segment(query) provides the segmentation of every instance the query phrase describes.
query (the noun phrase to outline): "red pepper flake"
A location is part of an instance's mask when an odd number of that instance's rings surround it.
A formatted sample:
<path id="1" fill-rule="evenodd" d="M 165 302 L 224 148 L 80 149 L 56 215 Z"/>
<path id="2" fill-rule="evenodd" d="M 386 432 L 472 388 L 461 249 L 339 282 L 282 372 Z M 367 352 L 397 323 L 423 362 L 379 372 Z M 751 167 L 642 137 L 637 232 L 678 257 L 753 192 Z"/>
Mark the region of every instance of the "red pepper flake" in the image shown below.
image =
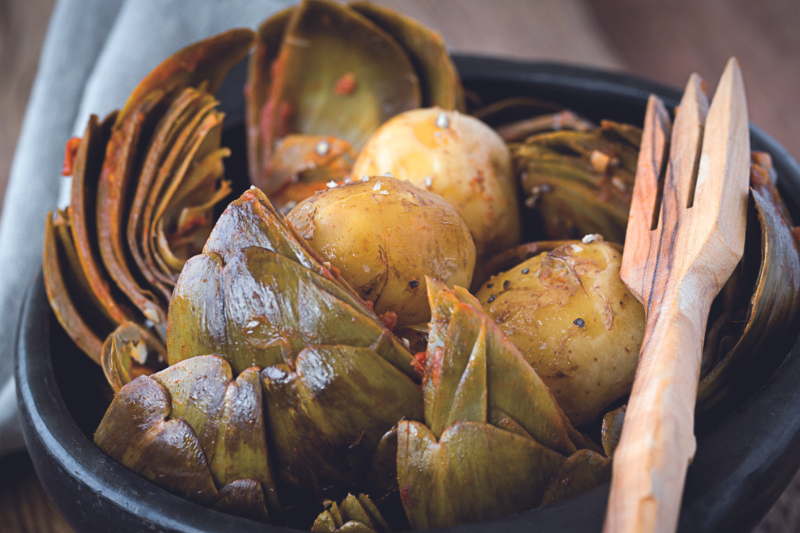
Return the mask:
<path id="1" fill-rule="evenodd" d="M 82 139 L 78 137 L 73 137 L 68 140 L 65 147 L 65 152 L 64 161 L 61 172 L 63 176 L 70 176 L 73 174 L 75 158 L 76 158 L 78 148 Z"/>
<path id="2" fill-rule="evenodd" d="M 395 326 L 397 322 L 397 314 L 393 311 L 389 311 L 384 313 L 378 317 L 379 319 L 384 325 L 387 329 L 391 331 Z"/>
<path id="3" fill-rule="evenodd" d="M 357 88 L 357 81 L 354 74 L 350 72 L 348 72 L 338 79 L 335 85 L 334 90 L 335 94 L 344 97 L 351 96 Z"/>
<path id="4" fill-rule="evenodd" d="M 425 369 L 427 365 L 427 351 L 421 351 L 414 355 L 412 362 L 412 366 L 420 378 L 423 378 L 425 373 Z"/>

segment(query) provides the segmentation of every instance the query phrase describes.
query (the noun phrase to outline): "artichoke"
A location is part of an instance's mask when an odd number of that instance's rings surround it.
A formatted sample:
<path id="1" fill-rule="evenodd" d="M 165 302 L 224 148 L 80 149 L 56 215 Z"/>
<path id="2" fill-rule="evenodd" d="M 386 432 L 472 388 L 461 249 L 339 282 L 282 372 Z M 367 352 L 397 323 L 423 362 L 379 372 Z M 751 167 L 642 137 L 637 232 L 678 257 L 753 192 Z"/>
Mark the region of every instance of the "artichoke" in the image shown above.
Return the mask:
<path id="1" fill-rule="evenodd" d="M 552 476 L 559 471 L 567 456 L 593 445 L 581 434 L 574 430 L 545 385 L 494 323 L 482 312 L 480 304 L 464 289 L 451 290 L 433 280 L 427 280 L 432 312 L 430 338 L 424 362 L 423 386 L 425 401 L 425 423 L 403 420 L 398 427 L 397 475 L 406 516 L 416 530 L 491 519 L 539 506 Z"/>
<path id="2" fill-rule="evenodd" d="M 800 248 L 796 229 L 775 185 L 776 176 L 769 154 L 754 152 L 751 168 L 751 200 L 745 253 L 742 263 L 718 296 L 715 307 L 722 310 L 716 320 L 710 319 L 704 346 L 703 362 L 704 370 L 698 391 L 698 417 L 712 417 L 730 406 L 731 400 L 743 392 L 751 391 L 773 373 L 797 337 L 796 325 L 800 317 Z"/>
<path id="3" fill-rule="evenodd" d="M 603 120 L 600 127 L 589 131 L 561 131 L 537 134 L 520 143 L 510 143 L 515 172 L 519 175 L 527 207 L 533 216 L 531 223 L 537 227 L 536 239 L 545 240 L 579 239 L 587 234 L 601 234 L 607 241 L 620 243 L 624 241 L 642 130 L 633 126 Z"/>
<path id="4" fill-rule="evenodd" d="M 94 441 L 103 451 L 120 463 L 163 488 L 183 497 L 218 509 L 265 521 L 281 513 L 269 460 L 263 414 L 262 385 L 258 368 L 246 369 L 233 380 L 230 364 L 221 357 L 210 355 L 184 361 L 150 376 L 142 376 L 124 386 L 115 397 L 96 432 Z"/>
<path id="5" fill-rule="evenodd" d="M 246 55 L 255 37 L 250 30 L 233 30 L 189 46 L 167 59 L 137 86 L 121 111 L 100 122 L 92 115 L 83 137 L 69 142 L 64 170 L 73 176 L 71 202 L 67 210 L 48 217 L 45 233 L 44 272 L 48 296 L 61 324 L 81 349 L 102 366 L 115 389 L 130 379 L 131 374 L 152 372 L 165 355 L 167 307 L 173 287 L 185 261 L 200 250 L 212 227 L 214 205 L 228 195 L 231 186 L 222 179 L 222 160 L 230 151 L 220 147 L 222 116 L 212 95 L 220 84 L 228 69 Z M 109 339 L 118 326 L 127 330 L 122 336 L 128 340 L 124 351 Z"/>
<path id="6" fill-rule="evenodd" d="M 311 529 L 312 533 L 387 533 L 391 530 L 378 509 L 367 495 L 360 494 L 358 498 L 349 493 L 340 506 L 335 502 L 328 502 L 330 506 L 316 519 Z"/>
<path id="7" fill-rule="evenodd" d="M 492 519 L 575 496 L 606 482 L 625 415 L 625 405 L 605 414 L 600 432 L 601 448 L 578 430 L 624 400 L 641 342 L 642 311 L 619 281 L 617 272 L 641 134 L 638 128 L 606 121 L 597 127 L 568 110 L 525 97 L 500 101 L 479 112 L 502 136 L 478 119 L 456 112 L 465 109 L 460 81 L 440 36 L 412 20 L 364 1 L 343 5 L 327 0 L 305 0 L 265 21 L 258 33 L 235 29 L 178 51 L 141 82 L 120 111 L 90 121 L 82 138 L 68 141 L 65 174 L 73 175 L 71 205 L 47 217 L 43 277 L 56 316 L 76 344 L 99 364 L 116 393 L 93 439 L 119 463 L 170 492 L 223 512 L 271 523 L 335 532 L 440 527 Z M 800 312 L 800 250 L 791 219 L 776 190 L 769 156 L 753 153 L 751 226 L 744 260 L 716 302 L 707 330 L 697 419 L 717 414 L 775 369 L 793 339 Z M 231 66 L 242 60 L 256 41 L 246 89 L 250 178 L 272 197 L 253 187 L 230 204 L 215 223 L 214 207 L 232 191 L 223 175 L 222 116 L 212 95 Z M 546 240 L 515 247 L 521 236 L 516 176 L 532 209 L 524 215 Z M 592 233 L 605 236 L 574 242 L 565 240 Z M 361 173 L 385 175 L 361 182 Z"/>
<path id="8" fill-rule="evenodd" d="M 227 358 L 236 374 L 254 366 L 261 367 L 265 401 L 266 428 L 272 444 L 271 452 L 276 472 L 289 491 L 296 491 L 308 498 L 341 498 L 370 470 L 372 457 L 382 436 L 401 419 L 418 420 L 422 418 L 422 395 L 409 353 L 333 268 L 328 266 L 280 216 L 260 191 L 252 188 L 231 204 L 220 217 L 202 253 L 188 261 L 178 281 L 169 311 L 168 360 L 170 364 L 211 353 Z"/>
<path id="9" fill-rule="evenodd" d="M 398 113 L 423 106 L 437 105 L 447 109 L 463 108 L 463 96 L 458 76 L 441 37 L 415 21 L 393 11 L 365 2 L 355 2 L 346 6 L 329 0 L 303 0 L 300 4 L 274 15 L 261 25 L 256 50 L 251 59 L 246 93 L 250 173 L 253 183 L 277 200 L 279 209 L 314 192 L 309 183 L 333 180 L 350 165 L 349 156 L 358 152 L 372 133 L 385 121 Z M 332 150 L 341 155 L 328 156 Z"/>

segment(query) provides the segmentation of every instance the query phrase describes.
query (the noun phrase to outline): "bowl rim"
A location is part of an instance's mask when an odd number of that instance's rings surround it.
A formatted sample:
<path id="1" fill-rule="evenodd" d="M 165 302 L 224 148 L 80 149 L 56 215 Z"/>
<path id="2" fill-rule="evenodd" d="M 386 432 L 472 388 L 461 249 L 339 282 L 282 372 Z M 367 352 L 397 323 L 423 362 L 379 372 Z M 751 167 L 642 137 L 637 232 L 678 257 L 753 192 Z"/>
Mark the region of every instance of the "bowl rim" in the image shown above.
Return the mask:
<path id="1" fill-rule="evenodd" d="M 171 494 L 126 469 L 101 452 L 80 430 L 67 409 L 56 382 L 50 344 L 50 310 L 40 272 L 28 290 L 20 317 L 15 344 L 17 394 L 23 433 L 36 470 L 50 498 L 73 525 L 99 532 L 110 517 L 119 531 L 144 530 L 143 523 L 157 531 L 212 532 L 235 527 L 240 531 L 288 531 L 283 527 L 267 525 L 213 511 Z M 800 342 L 796 342 L 771 378 L 738 408 L 716 421 L 700 440 L 695 460 L 689 471 L 679 527 L 680 532 L 745 531 L 753 527 L 775 501 L 800 466 L 800 416 L 788 417 L 780 413 L 800 413 L 800 394 L 791 394 L 800 379 Z M 651 92 L 660 95 L 670 109 L 678 103 L 680 90 L 620 72 L 549 62 L 532 62 L 485 56 L 453 54 L 453 58 L 462 79 L 468 82 L 520 83 L 542 86 L 567 87 L 576 92 L 601 93 L 644 102 Z M 608 492 L 608 484 L 575 498 L 494 521 L 446 528 L 450 532 L 468 533 L 524 528 L 533 530 L 571 532 L 601 530 Z M 752 144 L 769 150 L 781 178 L 781 189 L 800 205 L 800 167 L 788 151 L 760 128 L 750 124 Z M 74 495 L 80 509 L 67 507 L 58 496 L 66 492 Z M 729 439 L 743 429 L 760 439 Z M 55 470 L 66 475 L 47 476 Z M 573 512 L 580 505 L 581 513 Z"/>

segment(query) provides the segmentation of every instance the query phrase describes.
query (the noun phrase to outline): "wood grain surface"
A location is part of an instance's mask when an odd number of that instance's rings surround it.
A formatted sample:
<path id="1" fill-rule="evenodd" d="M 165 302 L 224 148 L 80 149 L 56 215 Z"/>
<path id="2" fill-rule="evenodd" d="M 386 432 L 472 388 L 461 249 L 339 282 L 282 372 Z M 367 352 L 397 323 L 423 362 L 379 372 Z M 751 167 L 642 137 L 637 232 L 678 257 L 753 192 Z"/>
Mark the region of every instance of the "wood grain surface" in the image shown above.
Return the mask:
<path id="1" fill-rule="evenodd" d="M 452 50 L 529 59 L 550 60 L 593 65 L 626 71 L 681 87 L 692 71 L 698 71 L 708 79 L 716 79 L 730 55 L 738 55 L 744 73 L 751 119 L 782 142 L 796 157 L 800 155 L 800 123 L 791 112 L 800 92 L 800 4 L 795 0 L 708 0 L 700 3 L 694 0 L 519 0 L 379 0 L 381 4 L 397 9 L 439 30 Z M 40 47 L 54 0 L 0 0 L 0 199 L 5 188 L 14 148 L 37 64 Z M 70 529 L 50 505 L 25 453 L 0 458 L 0 532 L 70 533 Z M 800 480 L 798 476 L 757 529 L 758 533 L 800 532 Z"/>

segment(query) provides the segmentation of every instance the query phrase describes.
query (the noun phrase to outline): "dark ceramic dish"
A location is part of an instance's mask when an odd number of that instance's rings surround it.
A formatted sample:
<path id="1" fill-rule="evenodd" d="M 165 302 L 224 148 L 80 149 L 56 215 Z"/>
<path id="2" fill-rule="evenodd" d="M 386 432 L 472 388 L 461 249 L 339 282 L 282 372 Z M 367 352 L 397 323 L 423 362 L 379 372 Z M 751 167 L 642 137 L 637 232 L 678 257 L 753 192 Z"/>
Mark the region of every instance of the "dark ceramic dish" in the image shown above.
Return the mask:
<path id="1" fill-rule="evenodd" d="M 89 533 L 158 531 L 163 532 L 280 532 L 284 529 L 218 513 L 172 495 L 123 468 L 93 445 L 91 437 L 110 399 L 86 380 L 103 381 L 101 370 L 76 351 L 51 314 L 41 276 L 30 289 L 21 319 L 17 345 L 17 387 L 24 435 L 36 469 L 51 500 L 76 531 Z M 781 366 L 760 389 L 742 399 L 738 407 L 723 417 L 698 427 L 698 453 L 689 471 L 679 529 L 683 532 L 724 532 L 749 531 L 769 509 L 800 466 L 800 345 L 796 343 Z M 508 96 L 528 95 L 561 103 L 595 120 L 605 118 L 641 124 L 649 92 L 660 94 L 671 108 L 677 103 L 678 91 L 625 75 L 551 64 L 521 63 L 486 58 L 455 57 L 465 85 L 486 103 Z M 518 530 L 569 533 L 601 531 L 609 485 L 574 499 L 491 522 L 450 528 L 452 533 Z M 800 200 L 800 168 L 781 146 L 755 126 L 751 128 L 752 149 L 769 151 L 781 179 L 780 189 L 798 220 Z M 235 150 L 227 175 L 244 174 L 244 129 L 241 122 L 244 69 L 241 64 L 226 81 L 238 96 L 225 103 L 229 124 L 225 144 Z"/>

